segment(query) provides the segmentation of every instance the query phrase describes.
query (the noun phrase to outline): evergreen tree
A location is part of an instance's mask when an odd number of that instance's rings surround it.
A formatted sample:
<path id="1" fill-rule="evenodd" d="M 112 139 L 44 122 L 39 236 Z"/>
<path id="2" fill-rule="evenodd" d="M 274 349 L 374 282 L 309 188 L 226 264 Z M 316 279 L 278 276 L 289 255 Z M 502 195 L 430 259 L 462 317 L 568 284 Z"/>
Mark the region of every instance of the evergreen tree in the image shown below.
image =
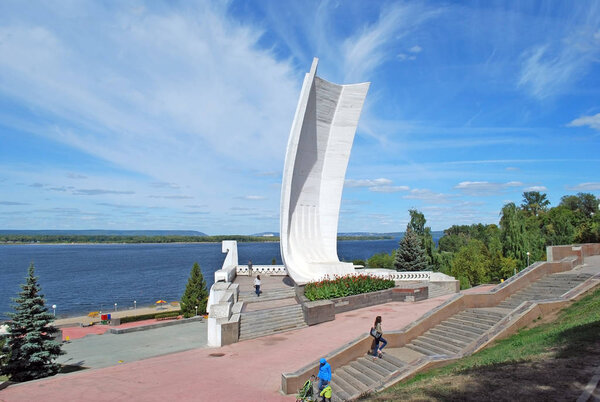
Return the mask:
<path id="1" fill-rule="evenodd" d="M 60 366 L 52 361 L 62 353 L 60 343 L 54 341 L 52 335 L 58 331 L 52 324 L 54 316 L 47 311 L 43 295 L 40 292 L 40 287 L 34 274 L 34 267 L 33 262 L 29 268 L 25 284 L 21 286 L 22 290 L 17 298 L 13 299 L 15 312 L 8 315 L 13 319 L 9 323 L 8 351 L 9 355 L 6 365 L 2 370 L 14 381 L 26 381 L 50 376 L 57 373 Z"/>
<path id="2" fill-rule="evenodd" d="M 409 209 L 410 221 L 407 226 L 411 228 L 418 236 L 421 242 L 421 247 L 426 251 L 428 265 L 431 267 L 433 266 L 435 270 L 439 270 L 439 265 L 435 263 L 439 261 L 437 254 L 437 250 L 432 236 L 430 227 L 425 227 L 426 219 L 423 213 L 415 209 Z"/>
<path id="3" fill-rule="evenodd" d="M 191 271 L 186 288 L 181 300 L 181 309 L 185 318 L 193 317 L 196 313 L 196 305 L 198 308 L 198 312 L 202 313 L 206 312 L 208 295 L 207 288 L 199 264 L 195 262 Z"/>
<path id="4" fill-rule="evenodd" d="M 396 253 L 394 264 L 397 271 L 422 271 L 428 269 L 428 260 L 427 255 L 421 244 L 421 242 L 417 234 L 408 225 L 405 235 L 401 240 L 399 244 L 399 248 Z"/>

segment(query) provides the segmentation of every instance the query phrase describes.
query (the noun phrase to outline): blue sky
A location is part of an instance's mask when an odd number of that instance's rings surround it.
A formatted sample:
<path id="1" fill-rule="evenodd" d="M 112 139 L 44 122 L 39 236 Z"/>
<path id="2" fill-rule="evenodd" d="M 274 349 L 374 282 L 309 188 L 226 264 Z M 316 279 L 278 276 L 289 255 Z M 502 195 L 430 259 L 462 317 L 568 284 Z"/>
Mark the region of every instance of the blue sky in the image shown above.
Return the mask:
<path id="1" fill-rule="evenodd" d="M 442 230 L 454 224 L 497 223 L 503 203 L 520 203 L 523 190 L 545 191 L 553 206 L 565 195 L 584 191 L 600 196 L 600 1 L 493 2 L 277 1 L 247 1 L 221 2 L 155 1 L 107 2 L 0 2 L 0 229 L 187 229 L 219 234 L 278 231 L 281 174 L 285 149 L 302 80 L 314 57 L 319 57 L 319 76 L 336 83 L 371 82 L 349 162 L 340 216 L 339 231 L 404 231 L 410 207 L 422 210 L 433 230 Z"/>

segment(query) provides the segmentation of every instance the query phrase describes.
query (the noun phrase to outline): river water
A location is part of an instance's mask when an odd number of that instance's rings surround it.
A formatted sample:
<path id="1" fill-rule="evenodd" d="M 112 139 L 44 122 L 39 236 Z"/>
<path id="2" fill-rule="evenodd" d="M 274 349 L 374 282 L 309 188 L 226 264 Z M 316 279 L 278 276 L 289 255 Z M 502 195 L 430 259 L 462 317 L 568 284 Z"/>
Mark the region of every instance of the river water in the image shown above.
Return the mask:
<path id="1" fill-rule="evenodd" d="M 116 302 L 118 310 L 133 308 L 135 300 L 138 307 L 150 306 L 158 299 L 169 301 L 179 300 L 185 288 L 193 262 L 199 263 L 208 288 L 212 285 L 215 271 L 221 268 L 225 255 L 221 251 L 221 243 L 193 243 L 189 244 L 80 244 L 58 245 L 0 245 L 0 320 L 8 319 L 6 312 L 13 311 L 11 298 L 16 297 L 26 277 L 29 264 L 34 263 L 47 306 L 57 305 L 56 314 L 58 318 L 96 311 L 112 311 Z M 340 260 L 366 259 L 376 253 L 389 252 L 398 247 L 398 240 L 338 241 L 338 253 Z M 278 242 L 266 243 L 238 243 L 239 264 L 246 264 L 250 258 L 255 265 L 270 264 L 274 257 L 282 265 Z"/>

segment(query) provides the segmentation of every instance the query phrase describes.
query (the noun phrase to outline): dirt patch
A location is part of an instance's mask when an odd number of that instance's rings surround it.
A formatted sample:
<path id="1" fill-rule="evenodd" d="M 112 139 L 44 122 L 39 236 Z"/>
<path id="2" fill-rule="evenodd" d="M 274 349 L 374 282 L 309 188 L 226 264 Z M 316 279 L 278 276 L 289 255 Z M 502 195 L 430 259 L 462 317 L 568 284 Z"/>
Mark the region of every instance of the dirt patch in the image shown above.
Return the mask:
<path id="1" fill-rule="evenodd" d="M 504 401 L 526 400 L 531 401 L 572 401 L 577 399 L 583 391 L 585 386 L 594 374 L 594 370 L 600 362 L 600 341 L 597 341 L 573 356 L 566 356 L 557 357 L 557 353 L 549 353 L 530 360 L 513 363 L 505 363 L 470 369 L 451 375 L 441 375 L 423 382 L 413 384 L 392 392 L 385 392 L 367 399 L 373 401 L 406 400 L 411 401 L 479 401 L 483 400 Z"/>

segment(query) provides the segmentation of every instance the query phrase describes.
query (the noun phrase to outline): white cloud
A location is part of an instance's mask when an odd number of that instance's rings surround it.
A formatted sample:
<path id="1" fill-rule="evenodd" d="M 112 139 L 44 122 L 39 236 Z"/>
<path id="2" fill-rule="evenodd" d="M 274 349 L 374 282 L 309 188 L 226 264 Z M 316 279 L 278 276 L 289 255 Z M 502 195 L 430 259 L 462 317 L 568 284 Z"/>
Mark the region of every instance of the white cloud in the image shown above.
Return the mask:
<path id="1" fill-rule="evenodd" d="M 346 179 L 345 182 L 345 187 L 366 187 L 383 186 L 392 184 L 392 180 L 384 178 L 379 178 L 375 179 L 358 179 L 360 180 Z"/>
<path id="2" fill-rule="evenodd" d="M 468 195 L 475 196 L 488 196 L 497 195 L 503 192 L 512 187 L 518 187 L 523 186 L 523 183 L 517 181 L 513 181 L 505 183 L 501 183 L 484 181 L 464 181 L 453 187 L 458 190 L 459 190 Z"/>
<path id="3" fill-rule="evenodd" d="M 539 99 L 543 99 L 564 91 L 572 84 L 586 74 L 592 65 L 597 62 L 600 51 L 596 36 L 600 19 L 600 8 L 595 5 L 591 7 L 584 7 L 586 15 L 571 24 L 565 24 L 562 19 L 558 19 L 560 25 L 548 29 L 547 42 L 527 49 L 521 54 L 522 64 L 517 86 L 522 88 L 526 88 L 531 95 Z"/>
<path id="4" fill-rule="evenodd" d="M 444 203 L 449 202 L 450 195 L 441 193 L 437 193 L 427 189 L 412 189 L 409 194 L 402 197 L 402 198 L 407 199 L 415 199 L 433 203 Z"/>
<path id="5" fill-rule="evenodd" d="M 363 179 L 357 180 L 349 179 L 345 180 L 345 187 L 353 188 L 360 187 L 367 187 L 369 191 L 373 192 L 384 193 L 393 193 L 403 191 L 408 191 L 410 188 L 407 186 L 392 186 L 392 180 L 384 178 L 379 178 L 377 179 Z"/>
<path id="6" fill-rule="evenodd" d="M 267 198 L 265 196 L 255 195 L 245 195 L 247 196 L 243 196 L 242 199 L 249 200 L 263 200 Z"/>
<path id="7" fill-rule="evenodd" d="M 581 192 L 588 191 L 600 191 L 600 182 L 584 182 L 586 183 L 581 183 L 575 186 L 569 187 L 568 188 L 569 190 L 578 191 L 583 191 Z"/>
<path id="8" fill-rule="evenodd" d="M 440 11 L 429 9 L 415 3 L 400 4 L 396 3 L 381 10 L 378 21 L 368 26 L 364 26 L 360 33 L 346 39 L 343 45 L 343 59 L 342 63 L 347 69 L 344 77 L 346 82 L 353 82 L 368 79 L 372 71 L 389 59 L 392 46 L 412 32 L 429 19 L 438 15 Z"/>
<path id="9" fill-rule="evenodd" d="M 397 192 L 408 191 L 410 188 L 407 186 L 375 186 L 369 188 L 369 191 L 375 192 L 388 193 L 393 193 Z"/>
<path id="10" fill-rule="evenodd" d="M 596 130 L 600 130 L 600 113 L 592 116 L 582 116 L 570 122 L 567 126 L 576 127 L 587 126 Z"/>
<path id="11" fill-rule="evenodd" d="M 548 190 L 547 187 L 543 186 L 529 186 L 531 187 L 524 188 L 523 191 L 530 191 L 543 192 Z"/>
<path id="12" fill-rule="evenodd" d="M 419 53 L 423 50 L 422 49 L 420 46 L 416 45 L 412 47 L 409 50 L 409 52 L 414 53 Z"/>
<path id="13" fill-rule="evenodd" d="M 263 31 L 239 23 L 228 15 L 227 6 L 206 2 L 190 3 L 176 10 L 154 9 L 150 6 L 134 10 L 125 3 L 119 3 L 115 9 L 93 3 L 77 2 L 67 5 L 39 5 L 20 12 L 20 18 L 2 20 L 0 26 L 0 94 L 15 104 L 37 112 L 40 118 L 33 121 L 12 116 L 10 121 L 13 127 L 58 141 L 130 171 L 138 172 L 157 182 L 208 189 L 228 180 L 228 185 L 249 186 L 242 178 L 225 180 L 227 167 L 234 165 L 242 169 L 254 167 L 258 159 L 266 171 L 281 169 L 286 136 L 280 134 L 288 131 L 298 93 L 299 82 L 289 60 L 279 62 L 270 50 L 261 50 L 258 45 Z M 10 16 L 10 7 L 2 7 Z M 80 21 L 85 21 L 85 29 L 81 29 Z M 0 111 L 0 121 L 6 117 Z"/>

